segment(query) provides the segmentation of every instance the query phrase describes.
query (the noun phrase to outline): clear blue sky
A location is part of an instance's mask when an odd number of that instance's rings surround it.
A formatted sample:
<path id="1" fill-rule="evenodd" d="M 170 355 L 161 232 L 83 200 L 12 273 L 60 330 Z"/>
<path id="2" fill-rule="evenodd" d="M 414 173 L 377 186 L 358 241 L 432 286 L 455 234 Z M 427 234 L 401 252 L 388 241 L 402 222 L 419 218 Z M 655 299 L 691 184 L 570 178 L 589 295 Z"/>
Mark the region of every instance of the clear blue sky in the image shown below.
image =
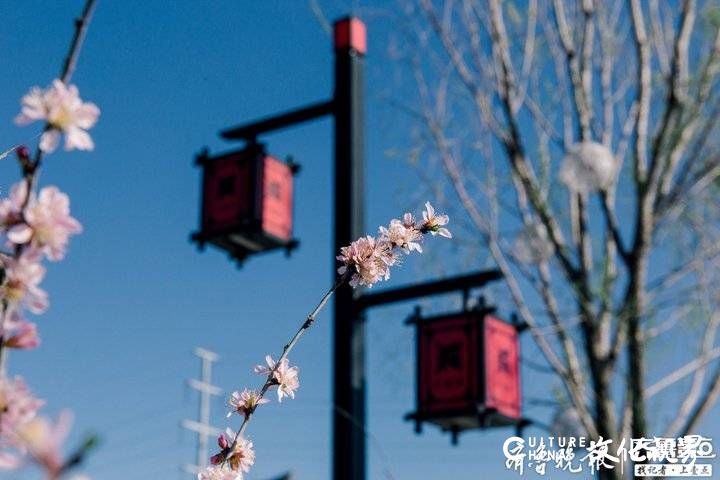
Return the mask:
<path id="1" fill-rule="evenodd" d="M 207 144 L 213 152 L 230 147 L 216 137 L 220 128 L 331 96 L 332 66 L 331 42 L 305 2 L 100 1 L 74 79 L 83 97 L 100 105 L 103 114 L 92 132 L 97 147 L 93 153 L 57 152 L 48 158 L 41 183 L 57 185 L 71 195 L 73 212 L 86 230 L 72 242 L 66 261 L 51 265 L 44 285 L 51 295 L 51 309 L 38 320 L 44 345 L 39 350 L 12 354 L 10 370 L 24 375 L 37 393 L 48 400 L 51 413 L 68 406 L 76 413 L 75 432 L 97 431 L 104 441 L 85 468 L 93 478 L 106 480 L 188 478 L 178 472 L 181 464 L 193 460 L 195 437 L 177 426 L 182 418 L 196 416 L 196 395 L 183 387 L 184 380 L 199 373 L 193 347 L 200 345 L 220 353 L 214 380 L 227 391 L 260 382 L 250 369 L 268 353 L 276 353 L 329 284 L 331 272 L 331 123 L 325 120 L 267 137 L 273 154 L 292 154 L 304 167 L 297 181 L 296 231 L 302 246 L 290 260 L 277 253 L 252 259 L 239 271 L 218 251 L 197 252 L 188 238 L 198 219 L 199 172 L 192 164 L 194 154 Z M 369 416 L 369 479 L 383 478 L 385 468 L 397 479 L 441 479 L 451 471 L 455 480 L 513 477 L 503 469 L 500 448 L 509 430 L 463 435 L 459 447 L 450 447 L 448 437 L 429 427 L 421 437 L 401 417 L 413 408 L 413 332 L 402 324 L 412 305 L 402 305 L 373 313 L 368 326 Z M 257 447 L 257 462 L 248 479 L 264 479 L 291 469 L 299 480 L 328 478 L 330 461 L 330 316 L 327 311 L 291 357 L 300 366 L 302 387 L 295 401 L 264 407 L 249 432 Z M 72 19 L 82 9 L 82 0 L 30 1 L 1 3 L 0 55 L 5 65 L 0 98 L 0 143 L 10 146 L 32 136 L 37 130 L 12 125 L 20 98 L 33 84 L 46 85 L 57 75 L 72 32 Z M 401 143 L 410 123 L 386 101 L 394 68 L 386 54 L 387 35 L 392 25 L 377 7 L 393 2 L 360 3 L 369 26 L 368 90 L 368 231 L 407 208 L 420 208 L 415 192 L 418 178 L 401 160 L 387 158 L 383 153 Z M 390 281 L 396 286 L 439 268 L 413 258 Z M 527 371 L 524 387 L 528 395 L 549 398 L 550 380 Z M 351 11 L 351 1 L 320 2 L 331 20 Z M 0 189 L 5 192 L 17 175 L 13 161 L 2 161 Z M 223 399 L 213 402 L 215 426 L 225 426 Z M 544 420 L 547 412 L 537 409 L 527 412 Z M 707 434 L 719 433 L 716 420 Z"/>

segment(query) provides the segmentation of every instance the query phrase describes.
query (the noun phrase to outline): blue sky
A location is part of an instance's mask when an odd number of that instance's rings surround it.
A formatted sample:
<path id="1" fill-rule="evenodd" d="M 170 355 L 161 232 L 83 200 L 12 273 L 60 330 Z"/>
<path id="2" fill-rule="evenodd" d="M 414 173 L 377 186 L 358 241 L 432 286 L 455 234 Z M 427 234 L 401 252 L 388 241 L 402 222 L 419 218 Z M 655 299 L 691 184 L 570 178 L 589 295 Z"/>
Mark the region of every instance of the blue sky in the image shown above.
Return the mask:
<path id="1" fill-rule="evenodd" d="M 265 137 L 273 154 L 292 155 L 304 167 L 296 183 L 296 231 L 302 247 L 288 260 L 278 253 L 251 259 L 240 271 L 215 249 L 198 254 L 188 237 L 198 224 L 199 175 L 192 158 L 204 145 L 217 152 L 232 146 L 217 137 L 219 129 L 331 96 L 332 54 L 329 39 L 305 2 L 155 1 L 126 0 L 122 2 L 100 1 L 74 79 L 83 97 L 100 105 L 103 114 L 92 132 L 97 147 L 93 153 L 58 152 L 49 157 L 40 182 L 57 185 L 71 195 L 73 214 L 84 224 L 85 232 L 73 240 L 66 261 L 50 265 L 45 285 L 51 296 L 51 309 L 38 320 L 43 341 L 40 350 L 12 354 L 9 370 L 24 375 L 37 393 L 48 400 L 51 413 L 66 407 L 76 412 L 75 434 L 97 431 L 104 441 L 85 468 L 97 480 L 186 478 L 178 468 L 193 459 L 195 437 L 179 428 L 180 419 L 196 417 L 196 395 L 183 387 L 184 380 L 198 374 L 199 365 L 191 350 L 199 345 L 220 353 L 213 381 L 227 391 L 260 383 L 250 369 L 268 353 L 275 354 L 328 286 L 332 269 L 331 229 L 332 122 L 324 120 Z M 510 478 L 503 466 L 499 448 L 510 430 L 466 434 L 457 448 L 432 427 L 417 437 L 402 415 L 413 409 L 413 332 L 402 323 L 413 305 L 407 304 L 372 312 L 368 328 L 369 479 L 382 478 L 385 469 L 396 479 L 446 479 L 450 468 L 456 480 L 471 480 L 494 474 Z M 328 479 L 330 460 L 330 314 L 325 312 L 291 358 L 301 369 L 302 387 L 295 401 L 264 407 L 249 431 L 257 449 L 257 462 L 248 479 L 264 479 L 291 469 L 298 479 Z M 0 55 L 6 66 L 0 103 L 0 142 L 9 146 L 31 137 L 37 130 L 12 125 L 20 97 L 33 85 L 46 85 L 57 75 L 72 32 L 72 19 L 82 10 L 81 0 L 49 2 L 31 0 L 1 4 Z M 367 122 L 367 223 L 369 232 L 406 209 L 420 210 L 416 176 L 402 161 L 383 154 L 401 143 L 408 120 L 386 101 L 394 65 L 385 54 L 390 23 L 378 6 L 362 3 L 369 27 Z M 409 260 L 392 278 L 393 287 L 443 269 L 420 259 Z M 524 387 L 528 395 L 549 398 L 551 379 L 529 372 Z M 0 164 L 0 189 L 5 192 L 18 175 L 12 160 Z M 351 2 L 321 1 L 329 19 L 351 11 Z M 225 426 L 223 399 L 213 402 L 214 425 Z M 546 421 L 546 410 L 528 412 Z M 467 269 L 482 268 L 485 259 L 479 259 Z M 719 433 L 715 420 L 707 434 Z"/>

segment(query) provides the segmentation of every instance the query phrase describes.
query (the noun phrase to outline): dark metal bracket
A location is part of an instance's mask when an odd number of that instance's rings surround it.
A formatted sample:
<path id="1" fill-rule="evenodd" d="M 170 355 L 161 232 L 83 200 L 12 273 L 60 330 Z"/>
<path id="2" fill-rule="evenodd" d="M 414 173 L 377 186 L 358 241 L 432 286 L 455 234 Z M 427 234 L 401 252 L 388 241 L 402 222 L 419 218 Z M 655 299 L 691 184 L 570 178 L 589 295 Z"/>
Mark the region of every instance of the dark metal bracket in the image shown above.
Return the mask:
<path id="1" fill-rule="evenodd" d="M 294 110 L 283 113 L 246 124 L 227 129 L 220 132 L 221 137 L 230 140 L 244 140 L 250 143 L 256 142 L 257 136 L 264 133 L 292 126 L 321 117 L 334 114 L 335 110 L 335 104 L 334 99 L 316 103 Z"/>
<path id="2" fill-rule="evenodd" d="M 356 307 L 362 310 L 384 305 L 386 304 L 457 291 L 467 291 L 471 288 L 481 287 L 488 283 L 502 278 L 502 273 L 498 270 L 487 270 L 465 275 L 403 287 L 395 288 L 377 292 L 363 294 L 356 301 Z"/>

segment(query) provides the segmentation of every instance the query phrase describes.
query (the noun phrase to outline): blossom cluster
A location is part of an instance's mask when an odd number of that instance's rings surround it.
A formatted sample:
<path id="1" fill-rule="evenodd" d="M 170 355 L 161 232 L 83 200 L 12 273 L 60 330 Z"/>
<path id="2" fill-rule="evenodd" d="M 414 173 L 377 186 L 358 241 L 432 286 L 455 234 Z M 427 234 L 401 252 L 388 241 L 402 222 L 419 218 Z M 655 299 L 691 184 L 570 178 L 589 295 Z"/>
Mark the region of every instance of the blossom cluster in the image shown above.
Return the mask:
<path id="1" fill-rule="evenodd" d="M 0 377 L 0 441 L 0 469 L 19 469 L 29 458 L 41 467 L 51 479 L 58 478 L 63 469 L 62 447 L 73 420 L 69 412 L 62 412 L 55 421 L 39 415 L 39 409 L 46 403 L 33 395 L 21 377 L 11 379 Z"/>
<path id="2" fill-rule="evenodd" d="M 220 451 L 210 458 L 210 465 L 198 473 L 198 480 L 241 480 L 255 462 L 253 443 L 243 435 L 246 424 L 259 406 L 271 402 L 263 396 L 272 388 L 276 388 L 279 404 L 285 398 L 294 399 L 299 386 L 299 368 L 291 365 L 287 356 L 295 342 L 306 328 L 311 325 L 311 321 L 325 303 L 321 302 L 292 340 L 285 348 L 279 360 L 275 361 L 269 354 L 265 357 L 265 365 L 256 365 L 254 372 L 267 377 L 261 390 L 245 390 L 232 392 L 228 402 L 229 409 L 228 418 L 236 414 L 244 420 L 238 432 L 229 429 L 218 437 L 217 442 Z M 438 215 L 428 201 L 423 212 L 423 221 L 416 221 L 410 212 L 403 215 L 402 220 L 393 219 L 387 227 L 381 226 L 377 237 L 365 236 L 342 248 L 337 260 L 341 262 L 338 272 L 342 283 L 347 281 L 352 288 L 362 285 L 370 287 L 379 281 L 389 279 L 389 268 L 398 263 L 402 252 L 409 254 L 414 251 L 422 253 L 421 243 L 425 234 L 438 235 L 448 238 L 453 236 L 445 226 L 449 222 L 448 215 Z M 332 294 L 334 289 L 327 293 L 325 298 Z"/>
<path id="3" fill-rule="evenodd" d="M 55 80 L 50 87 L 44 90 L 34 86 L 21 100 L 22 109 L 15 122 L 22 125 L 37 121 L 45 121 L 36 156 L 31 159 L 30 150 L 24 146 L 15 148 L 24 178 L 10 188 L 8 196 L 0 199 L 0 324 L 0 349 L 33 349 L 40 345 L 36 324 L 25 319 L 25 313 L 40 314 L 46 311 L 49 305 L 48 294 L 40 286 L 46 272 L 43 261 L 57 262 L 65 257 L 70 237 L 81 232 L 82 226 L 70 213 L 70 198 L 56 187 L 48 186 L 35 190 L 41 156 L 55 150 L 61 136 L 65 136 L 65 149 L 91 150 L 95 146 L 86 130 L 95 124 L 100 113 L 98 107 L 80 99 L 77 87 Z M 71 415 L 65 411 L 54 421 L 39 414 L 39 409 L 46 403 L 34 396 L 21 377 L 7 378 L 4 368 L 0 370 L 0 470 L 16 470 L 30 461 L 41 467 L 49 479 L 58 479 L 67 470 L 62 454 L 63 444 L 71 425 Z M 0 360 L 8 353 L 3 351 Z"/>
<path id="4" fill-rule="evenodd" d="M 35 314 L 43 313 L 48 307 L 49 302 L 47 293 L 39 286 L 45 275 L 45 268 L 41 262 L 45 259 L 52 261 L 58 261 L 64 258 L 70 235 L 79 233 L 82 229 L 81 225 L 70 213 L 70 202 L 68 196 L 55 187 L 43 187 L 37 196 L 34 192 L 27 193 L 28 183 L 23 180 L 13 186 L 9 197 L 0 200 L 0 233 L 5 235 L 5 246 L 10 250 L 0 257 L 5 276 L 0 292 L 4 306 L 4 317 L 0 331 L 4 340 L 4 346 L 12 348 L 33 348 L 39 345 L 36 325 L 23 319 L 22 315 L 23 309 Z"/>
<path id="5" fill-rule="evenodd" d="M 299 387 L 299 369 L 295 366 L 290 366 L 289 361 L 286 357 L 277 362 L 268 354 L 265 359 L 267 365 L 257 365 L 254 369 L 255 373 L 268 377 L 262 390 L 251 390 L 233 391 L 227 405 L 231 408 L 226 416 L 230 417 L 234 414 L 240 415 L 246 422 L 258 407 L 271 401 L 262 396 L 271 388 L 277 388 L 278 403 L 285 397 L 295 398 L 295 392 Z M 225 433 L 220 435 L 217 440 L 220 451 L 210 458 L 211 465 L 198 474 L 198 480 L 242 480 L 243 474 L 248 472 L 255 460 L 255 454 L 252 441 L 228 428 Z"/>
<path id="6" fill-rule="evenodd" d="M 339 275 L 350 275 L 350 285 L 354 287 L 363 285 L 369 287 L 380 281 L 389 279 L 390 273 L 390 267 L 398 263 L 400 259 L 399 250 L 409 255 L 412 251 L 422 253 L 421 243 L 424 234 L 439 235 L 451 239 L 451 234 L 445 226 L 449 220 L 447 215 L 438 215 L 430 203 L 426 201 L 422 222 L 417 222 L 411 213 L 404 214 L 402 220 L 392 219 L 388 227 L 380 227 L 378 237 L 367 236 L 362 237 L 343 248 L 336 258 L 342 264 L 338 269 Z"/>

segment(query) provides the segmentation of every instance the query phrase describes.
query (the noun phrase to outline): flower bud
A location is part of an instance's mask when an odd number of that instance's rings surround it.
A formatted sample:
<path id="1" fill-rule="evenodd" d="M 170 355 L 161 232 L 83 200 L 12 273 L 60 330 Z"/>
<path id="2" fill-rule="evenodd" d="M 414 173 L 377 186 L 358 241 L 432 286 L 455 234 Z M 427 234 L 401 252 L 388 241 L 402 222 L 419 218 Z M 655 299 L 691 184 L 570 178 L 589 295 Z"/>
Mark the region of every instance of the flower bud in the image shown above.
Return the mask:
<path id="1" fill-rule="evenodd" d="M 16 333 L 6 340 L 5 340 L 4 345 L 9 348 L 24 349 L 32 349 L 38 347 L 40 342 L 37 332 L 36 324 L 25 322 L 20 327 Z"/>
<path id="2" fill-rule="evenodd" d="M 19 158 L 23 160 L 29 159 L 31 153 L 29 148 L 25 145 L 19 145 L 15 150 L 16 153 Z"/>

